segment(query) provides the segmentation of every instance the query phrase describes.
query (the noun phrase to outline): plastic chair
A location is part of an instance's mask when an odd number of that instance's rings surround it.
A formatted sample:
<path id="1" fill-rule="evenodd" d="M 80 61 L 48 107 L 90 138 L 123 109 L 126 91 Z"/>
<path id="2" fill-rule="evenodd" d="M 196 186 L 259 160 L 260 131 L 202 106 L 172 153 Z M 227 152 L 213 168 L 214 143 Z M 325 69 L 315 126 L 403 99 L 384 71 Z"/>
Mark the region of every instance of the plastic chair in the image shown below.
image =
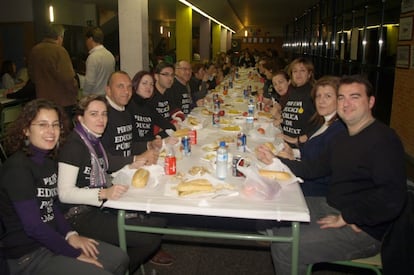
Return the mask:
<path id="1" fill-rule="evenodd" d="M 340 261 L 330 262 L 328 263 L 346 266 L 350 266 L 358 268 L 367 269 L 374 271 L 377 275 L 381 275 L 382 273 L 382 267 L 381 256 L 379 252 L 377 255 L 371 257 L 365 258 L 356 259 L 347 261 Z M 307 268 L 307 275 L 311 275 L 312 273 L 313 264 L 309 264 Z"/>

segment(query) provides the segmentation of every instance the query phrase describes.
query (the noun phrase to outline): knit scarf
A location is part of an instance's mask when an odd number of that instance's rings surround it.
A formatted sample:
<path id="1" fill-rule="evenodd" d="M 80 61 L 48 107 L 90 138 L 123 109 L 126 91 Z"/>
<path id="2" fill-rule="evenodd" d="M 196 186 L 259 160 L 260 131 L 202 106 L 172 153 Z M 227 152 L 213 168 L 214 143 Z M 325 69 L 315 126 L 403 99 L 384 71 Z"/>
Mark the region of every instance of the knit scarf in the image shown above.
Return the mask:
<path id="1" fill-rule="evenodd" d="M 86 127 L 79 123 L 73 128 L 83 141 L 88 148 L 91 155 L 91 164 L 90 183 L 89 187 L 92 188 L 106 187 L 106 179 L 105 175 L 108 168 L 108 159 L 105 151 L 101 143 L 99 138 L 90 132 L 88 130 Z M 98 155 L 96 152 L 95 148 L 99 149 L 102 155 L 104 160 L 103 167 L 101 165 L 99 161 Z"/>

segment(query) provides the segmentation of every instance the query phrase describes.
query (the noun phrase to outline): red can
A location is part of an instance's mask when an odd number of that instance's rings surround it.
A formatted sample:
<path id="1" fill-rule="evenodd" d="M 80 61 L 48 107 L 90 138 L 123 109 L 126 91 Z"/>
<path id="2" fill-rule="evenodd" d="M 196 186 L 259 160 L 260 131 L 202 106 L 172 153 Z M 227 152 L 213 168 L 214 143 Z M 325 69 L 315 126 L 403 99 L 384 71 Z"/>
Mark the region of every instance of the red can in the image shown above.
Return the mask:
<path id="1" fill-rule="evenodd" d="M 167 155 L 165 158 L 164 168 L 166 176 L 167 175 L 175 175 L 176 173 L 176 157 L 172 155 Z"/>
<path id="2" fill-rule="evenodd" d="M 191 129 L 189 132 L 190 143 L 193 145 L 197 144 L 197 131 L 195 129 Z"/>

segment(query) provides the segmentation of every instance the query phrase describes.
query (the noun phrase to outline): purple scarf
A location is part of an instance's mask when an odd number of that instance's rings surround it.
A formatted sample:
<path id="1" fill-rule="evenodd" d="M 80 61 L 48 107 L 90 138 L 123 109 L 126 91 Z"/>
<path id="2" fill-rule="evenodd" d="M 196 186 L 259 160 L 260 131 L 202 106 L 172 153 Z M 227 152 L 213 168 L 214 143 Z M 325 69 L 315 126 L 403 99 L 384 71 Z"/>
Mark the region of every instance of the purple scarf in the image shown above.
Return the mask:
<path id="1" fill-rule="evenodd" d="M 105 151 L 101 143 L 99 138 L 90 133 L 79 123 L 73 128 L 78 134 L 81 138 L 87 147 L 91 155 L 91 164 L 90 183 L 89 188 L 95 188 L 106 187 L 106 179 L 105 175 L 108 168 L 108 159 Z M 99 148 L 99 149 L 102 154 L 104 161 L 103 168 L 100 164 L 98 156 L 94 148 Z"/>

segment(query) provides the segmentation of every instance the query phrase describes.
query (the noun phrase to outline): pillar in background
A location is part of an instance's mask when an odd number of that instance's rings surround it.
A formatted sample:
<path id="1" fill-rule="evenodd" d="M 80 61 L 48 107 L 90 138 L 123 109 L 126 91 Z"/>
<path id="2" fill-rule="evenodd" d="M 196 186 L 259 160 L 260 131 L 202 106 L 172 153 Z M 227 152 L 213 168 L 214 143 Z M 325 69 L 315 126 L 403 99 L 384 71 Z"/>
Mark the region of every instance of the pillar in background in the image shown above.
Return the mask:
<path id="1" fill-rule="evenodd" d="M 215 23 L 212 23 L 212 55 L 215 56 L 220 52 L 221 34 L 221 26 Z"/>
<path id="2" fill-rule="evenodd" d="M 220 41 L 220 51 L 222 52 L 226 52 L 227 50 L 227 36 L 228 30 L 225 28 L 221 28 Z"/>
<path id="3" fill-rule="evenodd" d="M 230 31 L 228 31 L 227 34 L 227 38 L 226 51 L 230 49 L 231 49 L 232 35 L 233 33 Z"/>
<path id="4" fill-rule="evenodd" d="M 182 60 L 192 61 L 192 9 L 181 3 L 177 1 L 176 8 L 176 53 L 177 61 Z"/>
<path id="5" fill-rule="evenodd" d="M 135 75 L 135 73 L 141 70 L 149 70 L 149 51 L 148 47 L 149 43 L 148 38 L 148 0 L 142 0 L 138 1 L 134 0 L 118 0 L 119 32 L 121 69 L 127 72 L 131 78 Z"/>
<path id="6" fill-rule="evenodd" d="M 210 60 L 213 58 L 210 54 L 211 49 L 210 44 L 211 46 L 211 20 L 203 16 L 200 16 L 200 56 L 202 61 L 205 60 Z"/>

